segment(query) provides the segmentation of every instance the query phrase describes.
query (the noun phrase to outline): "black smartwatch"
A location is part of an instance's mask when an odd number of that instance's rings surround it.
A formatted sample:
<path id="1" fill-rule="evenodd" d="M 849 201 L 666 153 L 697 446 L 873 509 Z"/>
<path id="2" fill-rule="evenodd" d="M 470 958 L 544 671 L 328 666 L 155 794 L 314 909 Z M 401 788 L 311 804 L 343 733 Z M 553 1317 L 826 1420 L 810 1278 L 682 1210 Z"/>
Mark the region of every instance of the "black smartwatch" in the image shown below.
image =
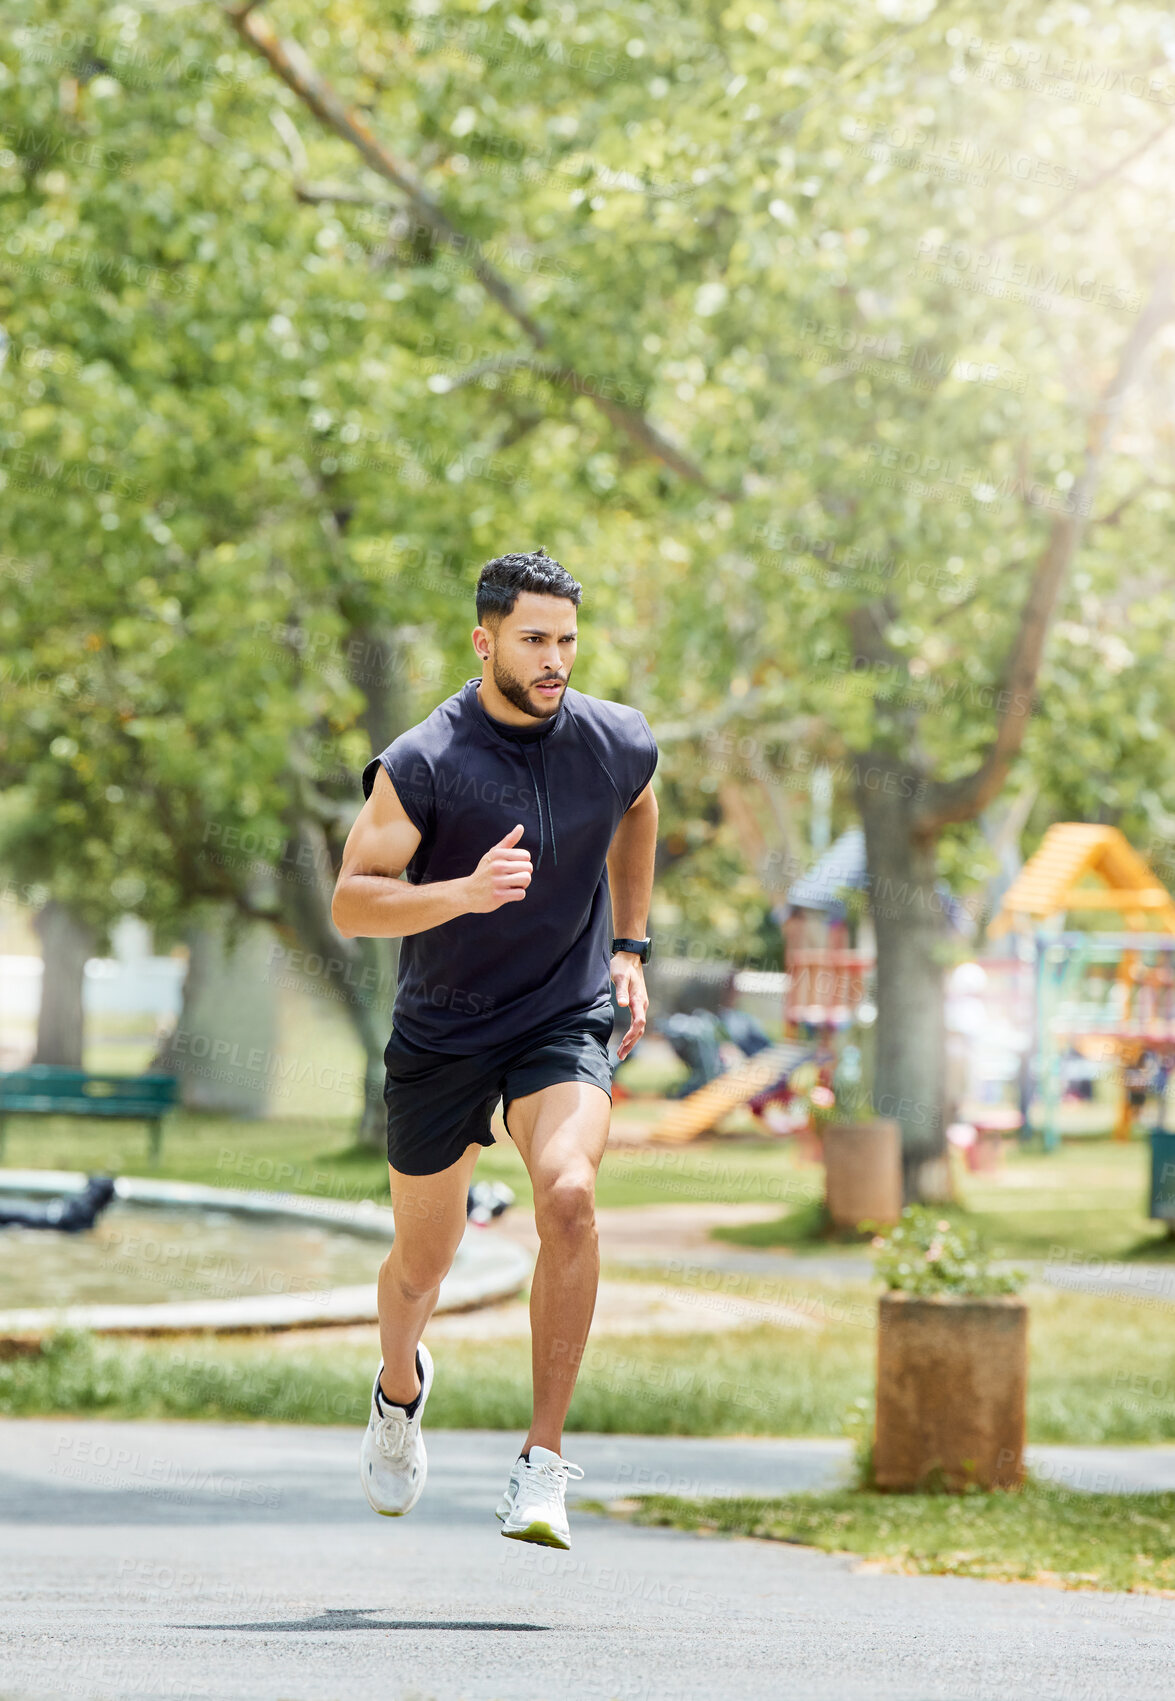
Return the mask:
<path id="1" fill-rule="evenodd" d="M 636 954 L 643 964 L 649 961 L 651 955 L 652 939 L 647 937 L 640 940 L 625 938 L 614 938 L 612 942 L 612 954 L 619 952 Z"/>

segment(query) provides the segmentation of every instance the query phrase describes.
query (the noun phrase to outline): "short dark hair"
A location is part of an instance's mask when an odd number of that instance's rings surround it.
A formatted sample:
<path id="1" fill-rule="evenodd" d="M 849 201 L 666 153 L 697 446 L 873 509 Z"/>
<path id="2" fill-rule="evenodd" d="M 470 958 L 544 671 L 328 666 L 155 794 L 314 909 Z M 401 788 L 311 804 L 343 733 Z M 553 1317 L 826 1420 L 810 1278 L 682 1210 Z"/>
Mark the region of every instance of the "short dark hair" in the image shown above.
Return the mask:
<path id="1" fill-rule="evenodd" d="M 481 570 L 476 589 L 476 610 L 479 624 L 496 626 L 514 611 L 519 593 L 528 592 L 564 598 L 579 606 L 583 587 L 541 546 L 533 552 L 508 554 L 489 561 Z"/>

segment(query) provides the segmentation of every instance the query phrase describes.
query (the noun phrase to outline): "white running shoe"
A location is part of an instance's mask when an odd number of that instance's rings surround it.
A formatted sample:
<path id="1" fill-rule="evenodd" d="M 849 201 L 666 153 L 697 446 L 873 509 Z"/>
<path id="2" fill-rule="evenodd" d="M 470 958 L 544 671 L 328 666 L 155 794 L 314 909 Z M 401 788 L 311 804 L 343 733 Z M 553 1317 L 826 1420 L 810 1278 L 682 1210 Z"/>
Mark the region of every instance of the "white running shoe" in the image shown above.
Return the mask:
<path id="1" fill-rule="evenodd" d="M 510 1487 L 503 1499 L 509 1501 L 509 1508 L 503 1520 L 501 1533 L 504 1537 L 565 1549 L 570 1549 L 570 1536 L 565 1504 L 566 1485 L 569 1477 L 584 1478 L 584 1469 L 561 1458 L 559 1454 L 541 1446 L 531 1446 L 529 1460 L 518 1458 L 511 1476 L 511 1485 L 518 1478 L 512 1497 Z"/>
<path id="2" fill-rule="evenodd" d="M 496 1509 L 496 1515 L 499 1520 L 504 1520 L 508 1515 L 519 1486 L 525 1463 L 520 1456 L 512 1468 L 507 1487 L 502 1496 Z"/>
<path id="3" fill-rule="evenodd" d="M 411 1510 L 423 1492 L 427 1475 L 427 1457 L 421 1430 L 422 1417 L 434 1377 L 433 1361 L 427 1348 L 421 1342 L 418 1347 L 418 1371 L 422 1383 L 420 1403 L 410 1419 L 402 1407 L 385 1403 L 382 1411 L 375 1400 L 383 1367 L 382 1362 L 373 1387 L 370 1421 L 361 1446 L 360 1471 L 364 1492 L 373 1509 L 384 1516 L 401 1516 Z"/>

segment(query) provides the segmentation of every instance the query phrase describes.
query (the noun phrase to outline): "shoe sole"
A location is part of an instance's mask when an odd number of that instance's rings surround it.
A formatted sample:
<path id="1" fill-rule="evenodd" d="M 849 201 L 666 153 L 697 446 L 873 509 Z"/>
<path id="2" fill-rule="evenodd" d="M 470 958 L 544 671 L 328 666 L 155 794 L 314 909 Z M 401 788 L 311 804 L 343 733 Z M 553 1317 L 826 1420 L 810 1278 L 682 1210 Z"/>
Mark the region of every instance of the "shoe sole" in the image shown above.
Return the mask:
<path id="1" fill-rule="evenodd" d="M 394 1517 L 404 1516 L 413 1509 L 418 1502 L 423 1492 L 427 1479 L 427 1459 L 425 1464 L 416 1493 L 410 1503 L 402 1509 L 393 1510 L 377 1506 L 372 1499 L 368 1490 L 366 1478 L 361 1470 L 360 1477 L 365 1496 L 370 1507 L 381 1516 Z"/>
<path id="2" fill-rule="evenodd" d="M 566 1550 L 570 1550 L 570 1542 L 557 1534 L 546 1521 L 534 1521 L 524 1529 L 514 1530 L 503 1528 L 501 1534 L 508 1539 L 513 1539 Z"/>

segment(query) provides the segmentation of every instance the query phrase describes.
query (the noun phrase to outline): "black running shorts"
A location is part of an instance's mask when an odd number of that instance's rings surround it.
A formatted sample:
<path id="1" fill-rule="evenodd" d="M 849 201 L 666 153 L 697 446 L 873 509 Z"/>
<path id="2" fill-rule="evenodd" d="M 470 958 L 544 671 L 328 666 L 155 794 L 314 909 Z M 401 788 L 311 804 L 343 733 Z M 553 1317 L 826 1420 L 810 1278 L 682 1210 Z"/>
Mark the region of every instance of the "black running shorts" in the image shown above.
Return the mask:
<path id="1" fill-rule="evenodd" d="M 490 1121 L 500 1099 L 506 1115 L 513 1100 L 559 1082 L 582 1080 L 598 1085 L 611 1096 L 613 1065 L 607 1049 L 615 1018 L 610 1007 L 565 1016 L 499 1046 L 471 1055 L 434 1052 L 412 1044 L 394 1029 L 385 1050 L 388 1159 L 394 1170 L 411 1175 L 436 1174 L 458 1160 L 471 1143 L 495 1144 Z"/>

